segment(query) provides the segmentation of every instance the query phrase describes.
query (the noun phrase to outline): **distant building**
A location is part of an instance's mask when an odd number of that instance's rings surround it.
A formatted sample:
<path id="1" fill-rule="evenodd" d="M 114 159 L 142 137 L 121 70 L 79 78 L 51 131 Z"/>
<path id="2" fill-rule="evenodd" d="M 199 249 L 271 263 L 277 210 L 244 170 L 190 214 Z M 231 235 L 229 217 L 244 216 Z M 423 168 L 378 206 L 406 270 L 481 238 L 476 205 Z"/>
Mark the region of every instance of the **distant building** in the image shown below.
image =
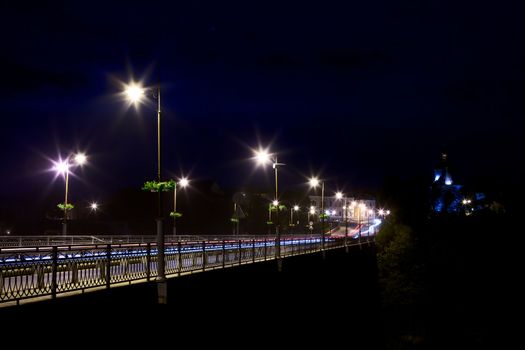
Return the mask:
<path id="1" fill-rule="evenodd" d="M 452 177 L 449 170 L 449 166 L 447 154 L 442 153 L 440 162 L 435 166 L 434 173 L 434 179 L 431 188 L 431 210 L 435 213 L 459 213 L 462 203 L 464 197 L 461 192 L 462 186 L 453 182 Z"/>
<path id="2" fill-rule="evenodd" d="M 465 191 L 465 186 L 454 183 L 450 172 L 447 154 L 443 153 L 439 162 L 434 169 L 434 179 L 431 188 L 431 211 L 435 214 L 462 214 L 469 215 L 486 207 L 486 197 L 484 193 L 480 192 L 473 192 Z"/>
<path id="3" fill-rule="evenodd" d="M 376 201 L 373 199 L 364 200 L 364 199 L 357 200 L 352 197 L 350 197 L 339 199 L 334 196 L 324 196 L 324 209 L 330 218 L 336 221 L 344 221 L 347 216 L 349 221 L 357 222 L 361 220 L 366 220 L 375 218 L 376 212 Z M 309 196 L 310 202 L 310 206 L 314 208 L 316 215 L 318 215 L 321 209 L 321 196 L 311 195 Z"/>

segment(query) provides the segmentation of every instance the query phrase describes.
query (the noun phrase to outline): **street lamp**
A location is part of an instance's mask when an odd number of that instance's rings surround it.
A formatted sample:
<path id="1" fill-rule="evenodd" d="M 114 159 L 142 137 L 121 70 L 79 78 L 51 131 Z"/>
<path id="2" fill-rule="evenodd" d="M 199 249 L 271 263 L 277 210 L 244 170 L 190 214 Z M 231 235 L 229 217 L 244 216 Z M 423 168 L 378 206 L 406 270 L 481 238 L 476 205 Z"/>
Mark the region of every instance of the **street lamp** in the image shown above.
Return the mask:
<path id="1" fill-rule="evenodd" d="M 346 196 L 344 196 L 342 192 L 337 192 L 336 195 L 336 199 L 338 199 L 340 200 L 344 198 L 343 207 L 342 206 L 345 223 L 345 243 L 346 251 L 348 252 L 347 238 L 348 234 L 348 215 L 347 208 L 348 210 L 347 204 L 347 200 Z"/>
<path id="2" fill-rule="evenodd" d="M 157 190 L 158 194 L 158 213 L 156 221 L 157 237 L 157 264 L 158 302 L 164 305 L 167 301 L 167 285 L 165 271 L 165 265 L 164 250 L 165 246 L 163 229 L 162 225 L 163 221 L 162 202 L 162 189 L 160 185 L 162 180 L 161 163 L 161 106 L 160 84 L 157 87 L 157 89 L 146 89 L 139 84 L 134 82 L 132 82 L 125 87 L 124 93 L 130 103 L 134 103 L 135 107 L 145 99 L 147 91 L 155 99 L 157 100 L 157 181 L 159 185 Z"/>
<path id="3" fill-rule="evenodd" d="M 255 159 L 259 165 L 264 165 L 268 163 L 271 163 L 274 170 L 275 178 L 275 198 L 272 203 L 276 208 L 276 221 L 275 225 L 276 237 L 276 247 L 275 256 L 277 260 L 278 264 L 278 269 L 280 272 L 282 268 L 282 264 L 280 252 L 280 240 L 279 221 L 278 182 L 278 167 L 286 164 L 282 163 L 278 163 L 276 155 L 275 158 L 265 150 L 261 149 L 255 152 Z"/>
<path id="4" fill-rule="evenodd" d="M 324 208 L 324 180 L 319 180 L 318 178 L 314 177 L 309 180 L 309 183 L 312 188 L 315 188 L 321 184 L 321 208 L 320 212 L 321 224 L 321 247 L 323 254 L 323 259 L 325 256 L 325 243 L 324 222 L 325 213 Z"/>
<path id="5" fill-rule="evenodd" d="M 368 209 L 367 216 L 368 227 L 367 230 L 367 239 L 369 239 L 370 227 L 370 217 L 374 212 L 374 210 L 372 209 Z"/>
<path id="6" fill-rule="evenodd" d="M 361 223 L 361 212 L 366 210 L 366 206 L 365 204 L 361 202 L 359 205 L 358 217 L 359 233 L 359 242 L 361 242 L 361 228 L 362 230 Z"/>
<path id="7" fill-rule="evenodd" d="M 310 235 L 312 235 L 313 227 L 313 221 L 311 222 L 310 216 L 314 216 L 315 214 L 315 207 L 313 206 L 311 206 L 309 211 L 308 212 L 308 226 L 310 231 Z"/>
<path id="8" fill-rule="evenodd" d="M 174 194 L 174 198 L 173 203 L 174 207 L 173 212 L 173 235 L 175 239 L 175 237 L 177 233 L 176 226 L 176 219 L 179 214 L 178 214 L 176 210 L 177 196 L 177 185 L 179 185 L 183 188 L 187 187 L 189 183 L 189 180 L 184 177 L 180 179 L 178 183 L 175 183 L 174 190 L 173 188 Z"/>
<path id="9" fill-rule="evenodd" d="M 86 154 L 79 153 L 68 157 L 64 160 L 59 161 L 55 163 L 53 169 L 60 175 L 64 175 L 65 179 L 65 199 L 63 205 L 63 212 L 64 210 L 63 218 L 62 233 L 64 236 L 67 235 L 67 211 L 71 208 L 68 202 L 69 184 L 69 178 L 70 168 L 75 165 L 81 166 L 85 164 L 87 160 Z M 70 160 L 72 157 L 72 161 Z"/>
<path id="10" fill-rule="evenodd" d="M 298 205 L 294 205 L 293 208 L 290 208 L 290 227 L 291 227 L 295 226 L 293 222 L 293 211 L 297 212 L 298 210 L 299 212 L 299 207 Z"/>

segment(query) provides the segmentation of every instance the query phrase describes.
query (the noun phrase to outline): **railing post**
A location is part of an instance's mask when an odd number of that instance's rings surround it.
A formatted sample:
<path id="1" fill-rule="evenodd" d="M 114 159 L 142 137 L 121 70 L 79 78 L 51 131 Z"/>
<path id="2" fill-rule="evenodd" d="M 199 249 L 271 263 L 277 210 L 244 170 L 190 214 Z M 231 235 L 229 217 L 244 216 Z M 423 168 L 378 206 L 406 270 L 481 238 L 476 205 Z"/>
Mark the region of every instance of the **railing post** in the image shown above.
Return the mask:
<path id="1" fill-rule="evenodd" d="M 239 258 L 239 265 L 241 265 L 242 257 L 241 242 L 240 238 L 238 242 Z"/>
<path id="2" fill-rule="evenodd" d="M 255 239 L 252 239 L 252 262 L 255 263 Z"/>
<path id="3" fill-rule="evenodd" d="M 78 265 L 77 261 L 73 260 L 71 266 L 71 271 L 72 275 L 71 282 L 74 284 L 78 283 Z"/>
<path id="4" fill-rule="evenodd" d="M 178 244 L 178 276 L 180 276 L 182 271 L 182 251 L 181 242 L 179 239 Z"/>
<path id="5" fill-rule="evenodd" d="M 42 265 L 38 265 L 36 269 L 37 277 L 37 286 L 39 289 L 43 289 L 45 288 L 44 277 L 45 275 L 44 270 L 44 266 Z M 1 269 L 0 271 L 0 292 L 3 292 L 2 284 L 3 282 L 3 277 L 1 274 Z"/>
<path id="6" fill-rule="evenodd" d="M 291 241 L 291 256 L 295 255 L 294 254 L 294 244 L 293 246 L 294 239 L 292 234 Z"/>
<path id="7" fill-rule="evenodd" d="M 106 274 L 105 278 L 106 282 L 106 288 L 110 289 L 111 273 L 111 245 L 107 243 L 106 250 L 107 261 L 106 268 Z"/>
<path id="8" fill-rule="evenodd" d="M 51 285 L 51 291 L 52 299 L 56 299 L 57 289 L 57 275 L 58 261 L 57 263 L 58 257 L 58 250 L 57 246 L 53 246 L 52 249 L 52 269 L 51 274 L 52 272 Z"/>
<path id="9" fill-rule="evenodd" d="M 222 268 L 225 268 L 225 241 L 223 238 L 222 243 Z"/>
<path id="10" fill-rule="evenodd" d="M 266 262 L 267 258 L 267 239 L 265 236 L 264 243 L 264 259 Z"/>
<path id="11" fill-rule="evenodd" d="M 202 243 L 202 251 L 203 249 L 202 258 L 202 268 L 204 272 L 206 268 L 206 243 L 204 240 Z"/>
<path id="12" fill-rule="evenodd" d="M 151 271 L 150 267 L 151 263 L 151 244 L 149 243 L 147 243 L 146 256 L 146 275 L 147 281 L 150 281 L 151 275 Z"/>

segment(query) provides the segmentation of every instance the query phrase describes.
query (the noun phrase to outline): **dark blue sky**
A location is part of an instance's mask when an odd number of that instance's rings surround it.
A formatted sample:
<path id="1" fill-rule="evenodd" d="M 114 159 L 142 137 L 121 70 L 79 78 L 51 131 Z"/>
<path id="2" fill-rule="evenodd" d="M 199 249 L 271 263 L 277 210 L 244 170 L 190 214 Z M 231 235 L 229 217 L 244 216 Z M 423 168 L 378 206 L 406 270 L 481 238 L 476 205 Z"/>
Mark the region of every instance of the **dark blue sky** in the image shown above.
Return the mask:
<path id="1" fill-rule="evenodd" d="M 519 151 L 523 149 L 524 51 L 520 11 L 501 2 L 467 1 L 407 1 L 316 2 L 186 1 L 167 4 L 43 1 L 30 6 L 15 2 L 0 5 L 0 24 L 2 80 L 0 102 L 1 133 L 0 154 L 2 161 L 0 193 L 44 196 L 52 185 L 52 174 L 40 172 L 50 165 L 47 159 L 77 148 L 89 152 L 91 164 L 82 174 L 83 190 L 102 193 L 127 185 L 137 186 L 155 176 L 156 144 L 155 108 L 126 111 L 116 96 L 120 89 L 115 79 L 126 80 L 129 72 L 153 85 L 159 74 L 162 82 L 165 174 L 190 173 L 193 178 L 214 178 L 222 185 L 231 188 L 245 184 L 265 179 L 262 171 L 253 173 L 249 147 L 272 142 L 272 148 L 287 165 L 282 181 L 292 184 L 303 180 L 300 174 L 321 173 L 349 191 L 365 186 L 379 186 L 386 175 L 429 174 L 441 151 L 447 150 L 456 173 L 466 177 L 482 173 L 518 180 L 522 176 Z"/>

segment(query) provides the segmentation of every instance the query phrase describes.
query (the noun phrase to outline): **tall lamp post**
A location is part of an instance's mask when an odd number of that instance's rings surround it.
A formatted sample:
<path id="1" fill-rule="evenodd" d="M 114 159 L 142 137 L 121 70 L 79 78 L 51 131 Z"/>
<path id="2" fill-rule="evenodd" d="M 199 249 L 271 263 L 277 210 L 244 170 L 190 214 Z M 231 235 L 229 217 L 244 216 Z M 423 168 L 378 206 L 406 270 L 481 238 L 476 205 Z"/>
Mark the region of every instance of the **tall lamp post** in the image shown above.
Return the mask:
<path id="1" fill-rule="evenodd" d="M 278 157 L 274 157 L 265 150 L 260 150 L 255 152 L 255 158 L 260 166 L 269 163 L 271 163 L 274 170 L 275 178 L 275 198 L 273 203 L 276 208 L 276 224 L 275 222 L 276 239 L 275 248 L 276 246 L 275 255 L 278 265 L 278 270 L 281 271 L 282 269 L 282 264 L 280 250 L 280 239 L 279 220 L 278 181 L 278 167 L 286 164 L 282 163 L 278 163 L 277 158 Z"/>
<path id="2" fill-rule="evenodd" d="M 364 203 L 360 203 L 359 206 L 358 216 L 359 234 L 359 242 L 361 242 L 361 228 L 362 230 L 361 223 L 361 212 L 365 210 L 366 210 L 366 205 Z"/>
<path id="3" fill-rule="evenodd" d="M 297 212 L 298 210 L 299 212 L 299 207 L 298 205 L 294 205 L 293 208 L 290 208 L 290 227 L 294 227 L 295 226 L 293 222 L 293 211 Z"/>
<path id="4" fill-rule="evenodd" d="M 367 214 L 368 218 L 367 219 L 368 223 L 367 234 L 367 240 L 369 239 L 370 229 L 370 216 L 372 216 L 374 212 L 374 210 L 372 209 L 368 209 Z"/>
<path id="5" fill-rule="evenodd" d="M 162 190 L 163 190 L 160 184 L 162 180 L 161 153 L 161 104 L 160 85 L 159 83 L 156 89 L 147 89 L 136 83 L 132 83 L 127 85 L 124 92 L 130 102 L 136 106 L 144 100 L 147 92 L 155 99 L 157 100 L 157 106 L 156 110 L 157 114 L 157 182 L 159 186 L 157 190 L 158 194 L 158 214 L 156 219 L 157 241 L 157 274 L 158 304 L 167 304 L 167 285 L 165 271 L 165 239 L 163 229 Z"/>
<path id="6" fill-rule="evenodd" d="M 340 199 L 338 200 L 344 199 L 343 201 L 343 205 L 342 210 L 343 208 L 343 214 L 345 222 L 345 239 L 344 244 L 346 248 L 346 252 L 348 252 L 347 238 L 348 236 L 348 221 L 347 204 L 347 200 L 346 196 L 344 196 L 342 192 L 337 192 L 336 195 L 336 199 Z"/>
<path id="7" fill-rule="evenodd" d="M 177 185 L 179 185 L 183 188 L 184 188 L 189 185 L 189 180 L 184 177 L 180 179 L 178 183 L 176 183 L 174 189 L 173 188 L 174 193 L 173 208 L 173 235 L 175 239 L 177 234 L 176 223 L 176 219 L 178 214 L 176 210 L 177 198 Z"/>
<path id="8" fill-rule="evenodd" d="M 320 179 L 314 177 L 309 180 L 309 183 L 312 188 L 316 188 L 320 183 L 321 187 L 321 208 L 320 212 L 321 222 L 321 248 L 323 256 L 324 259 L 325 257 L 325 241 L 324 222 L 324 218 L 326 215 L 324 208 L 324 180 L 318 180 Z"/>
<path id="9" fill-rule="evenodd" d="M 314 217 L 315 213 L 315 207 L 313 206 L 311 206 L 309 211 L 308 212 L 308 226 L 310 231 L 310 235 L 312 235 L 313 227 L 313 220 L 311 224 L 310 223 L 312 219 L 311 220 L 311 216 Z"/>
<path id="10" fill-rule="evenodd" d="M 59 174 L 64 175 L 65 179 L 65 195 L 63 207 L 63 214 L 62 233 L 65 237 L 67 234 L 67 212 L 70 208 L 69 207 L 68 199 L 69 187 L 69 180 L 70 166 L 77 165 L 81 166 L 86 163 L 87 159 L 84 153 L 79 153 L 68 157 L 62 161 L 56 162 L 54 166 L 54 170 Z M 71 162 L 70 158 L 73 158 L 73 161 Z"/>

